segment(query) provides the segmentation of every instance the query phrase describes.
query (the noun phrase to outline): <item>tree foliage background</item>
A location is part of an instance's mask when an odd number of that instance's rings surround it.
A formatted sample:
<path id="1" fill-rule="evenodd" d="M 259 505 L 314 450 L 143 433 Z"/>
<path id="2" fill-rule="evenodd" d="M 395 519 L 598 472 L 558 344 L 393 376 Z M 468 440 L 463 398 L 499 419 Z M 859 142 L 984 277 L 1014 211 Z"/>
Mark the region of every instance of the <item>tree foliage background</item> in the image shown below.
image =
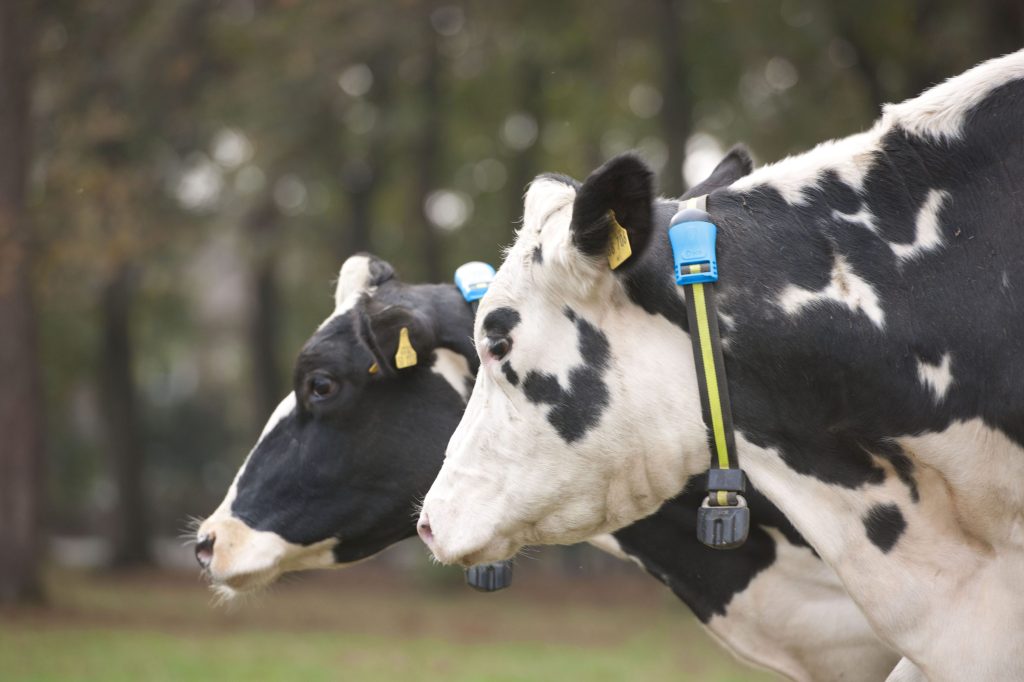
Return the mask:
<path id="1" fill-rule="evenodd" d="M 865 0 L 856 4 L 818 0 L 653 0 L 642 2 L 514 2 L 397 0 L 53 0 L 31 4 L 34 81 L 31 91 L 32 155 L 27 192 L 43 383 L 49 532 L 64 535 L 102 534 L 111 539 L 111 560 L 125 565 L 152 560 L 150 537 L 175 534 L 186 515 L 211 512 L 289 381 L 291 361 L 303 341 L 331 310 L 331 283 L 346 255 L 368 249 L 391 261 L 406 280 L 447 280 L 456 265 L 471 258 L 500 263 L 501 247 L 511 241 L 525 185 L 539 171 L 558 171 L 581 177 L 613 153 L 636 147 L 658 171 L 668 195 L 699 179 L 730 145 L 744 141 L 762 163 L 868 127 L 884 102 L 900 100 L 988 58 L 1022 47 L 1024 7 L 1018 0 Z"/>

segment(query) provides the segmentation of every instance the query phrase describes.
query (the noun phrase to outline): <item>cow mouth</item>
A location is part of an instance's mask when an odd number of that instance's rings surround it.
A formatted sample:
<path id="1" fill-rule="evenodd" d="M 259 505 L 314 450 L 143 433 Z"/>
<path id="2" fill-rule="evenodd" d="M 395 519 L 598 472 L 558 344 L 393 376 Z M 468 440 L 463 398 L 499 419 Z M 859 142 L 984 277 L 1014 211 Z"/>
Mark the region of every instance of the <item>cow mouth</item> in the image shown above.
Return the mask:
<path id="1" fill-rule="evenodd" d="M 207 572 L 207 576 L 210 582 L 211 589 L 224 601 L 230 601 L 242 596 L 255 593 L 267 588 L 277 580 L 281 573 L 276 567 L 269 567 L 264 569 L 231 575 L 222 576 Z"/>
<path id="2" fill-rule="evenodd" d="M 470 550 L 449 554 L 445 552 L 444 548 L 434 543 L 430 546 L 435 559 L 442 564 L 457 565 L 466 568 L 481 564 L 503 561 L 515 556 L 521 546 L 507 540 L 495 539 L 486 544 Z"/>

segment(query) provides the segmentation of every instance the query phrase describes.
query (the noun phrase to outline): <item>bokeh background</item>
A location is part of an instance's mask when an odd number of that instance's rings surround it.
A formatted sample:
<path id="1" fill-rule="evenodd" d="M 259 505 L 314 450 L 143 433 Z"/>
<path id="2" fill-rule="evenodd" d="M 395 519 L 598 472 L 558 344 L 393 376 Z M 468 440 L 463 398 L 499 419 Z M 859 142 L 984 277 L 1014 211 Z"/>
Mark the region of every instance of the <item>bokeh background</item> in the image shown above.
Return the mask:
<path id="1" fill-rule="evenodd" d="M 527 562 L 518 585 L 505 594 L 482 598 L 458 588 L 459 574 L 430 567 L 421 548 L 408 543 L 353 571 L 302 580 L 232 611 L 213 607 L 178 536 L 191 516 L 211 512 L 287 386 L 293 356 L 331 306 L 332 281 L 345 256 L 367 249 L 391 261 L 406 281 L 448 281 L 456 265 L 475 258 L 496 264 L 518 221 L 525 184 L 541 170 L 583 176 L 614 153 L 635 148 L 658 170 L 662 192 L 672 196 L 704 176 L 729 146 L 743 141 L 761 164 L 869 126 L 885 102 L 898 101 L 986 59 L 1024 45 L 1024 4 L 1017 0 L 678 0 L 502 2 L 427 0 L 5 0 L 0 5 L 0 603 L 0 679 L 755 679 L 702 635 L 687 611 L 640 571 L 582 549 L 546 550 Z"/>

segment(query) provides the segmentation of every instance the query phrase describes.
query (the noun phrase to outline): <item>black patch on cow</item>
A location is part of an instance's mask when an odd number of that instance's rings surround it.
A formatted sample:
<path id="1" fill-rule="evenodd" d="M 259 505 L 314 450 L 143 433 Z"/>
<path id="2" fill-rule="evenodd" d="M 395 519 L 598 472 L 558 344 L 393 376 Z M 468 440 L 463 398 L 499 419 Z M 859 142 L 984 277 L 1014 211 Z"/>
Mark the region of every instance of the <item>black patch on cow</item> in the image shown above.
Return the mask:
<path id="1" fill-rule="evenodd" d="M 512 367 L 509 361 L 504 361 L 501 366 L 501 370 L 508 381 L 512 386 L 518 386 L 519 382 L 519 376 Z"/>
<path id="2" fill-rule="evenodd" d="M 896 504 L 887 504 L 883 505 L 875 505 L 869 509 L 863 520 L 868 539 L 884 553 L 888 553 L 895 545 L 906 529 L 907 524 L 902 513 Z"/>
<path id="3" fill-rule="evenodd" d="M 543 264 L 543 251 L 541 246 L 537 245 L 533 250 L 532 255 L 532 262 L 539 265 Z"/>
<path id="4" fill-rule="evenodd" d="M 575 324 L 578 336 L 578 348 L 584 363 L 569 371 L 569 389 L 564 389 L 555 375 L 531 370 L 524 378 L 522 387 L 527 399 L 536 404 L 551 405 L 547 418 L 563 440 L 569 443 L 577 441 L 596 425 L 609 402 L 609 391 L 603 379 L 610 357 L 610 347 L 606 336 L 589 322 L 581 318 L 570 308 L 566 308 L 563 314 Z"/>
<path id="5" fill-rule="evenodd" d="M 890 439 L 885 439 L 872 446 L 872 452 L 888 460 L 893 467 L 898 478 L 908 487 L 911 499 L 916 504 L 919 500 L 919 491 L 914 474 L 914 466 L 913 462 L 896 442 Z"/>
<path id="6" fill-rule="evenodd" d="M 515 309 L 508 307 L 500 307 L 489 312 L 485 317 L 482 324 L 482 328 L 485 336 L 492 337 L 503 337 L 509 335 L 512 330 L 521 322 L 521 316 Z"/>
<path id="7" fill-rule="evenodd" d="M 810 548 L 781 512 L 750 486 L 745 494 L 753 521 L 747 541 L 740 548 L 725 552 L 707 547 L 697 540 L 696 532 L 697 510 L 706 494 L 706 474 L 691 478 L 682 494 L 665 503 L 655 514 L 613 533 L 623 551 L 641 561 L 647 571 L 666 585 L 693 610 L 702 623 L 706 623 L 715 615 L 725 615 L 727 606 L 735 595 L 745 590 L 753 578 L 775 562 L 777 554 L 776 542 L 764 529 L 768 527 L 778 529 L 791 544 Z"/>

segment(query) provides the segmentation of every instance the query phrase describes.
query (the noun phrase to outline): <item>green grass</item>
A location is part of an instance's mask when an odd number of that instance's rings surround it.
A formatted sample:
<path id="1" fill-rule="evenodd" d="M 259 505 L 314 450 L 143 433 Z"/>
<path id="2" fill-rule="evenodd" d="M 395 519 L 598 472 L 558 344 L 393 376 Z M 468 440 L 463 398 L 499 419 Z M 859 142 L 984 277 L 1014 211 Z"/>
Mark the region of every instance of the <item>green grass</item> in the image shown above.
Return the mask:
<path id="1" fill-rule="evenodd" d="M 418 587 L 364 568 L 297 582 L 230 609 L 212 607 L 209 593 L 195 579 L 157 574 L 121 576 L 59 575 L 52 580 L 52 602 L 48 608 L 0 612 L 0 681 L 241 680 L 378 680 L 384 682 L 575 680 L 611 681 L 676 680 L 750 681 L 775 679 L 741 665 L 706 637 L 690 614 L 661 588 L 640 576 L 581 584 L 547 576 L 518 578 L 516 586 L 504 593 L 483 596 L 464 589 Z"/>

